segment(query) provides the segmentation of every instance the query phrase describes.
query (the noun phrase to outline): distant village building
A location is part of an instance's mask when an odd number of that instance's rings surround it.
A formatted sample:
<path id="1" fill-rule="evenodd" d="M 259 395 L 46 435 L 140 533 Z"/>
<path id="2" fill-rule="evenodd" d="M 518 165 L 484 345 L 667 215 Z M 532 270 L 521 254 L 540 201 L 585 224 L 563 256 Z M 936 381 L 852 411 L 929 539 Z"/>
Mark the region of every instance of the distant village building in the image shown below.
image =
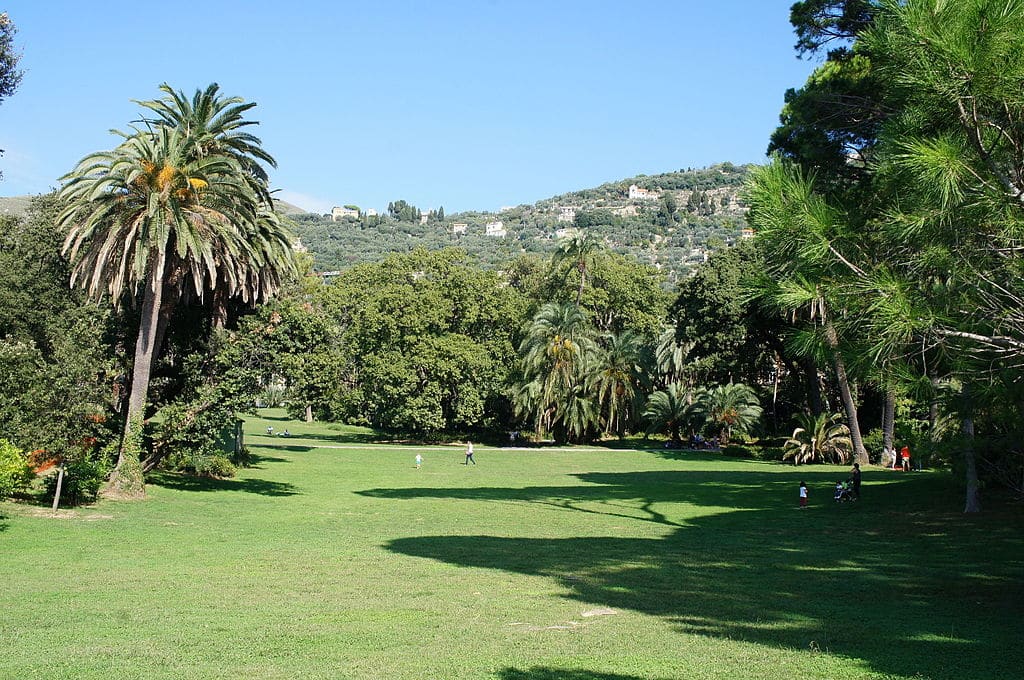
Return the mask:
<path id="1" fill-rule="evenodd" d="M 507 234 L 502 221 L 495 221 L 493 222 L 489 222 L 485 224 L 485 235 L 504 238 Z"/>
<path id="2" fill-rule="evenodd" d="M 750 239 L 754 238 L 755 234 L 754 229 L 747 227 L 741 229 L 741 239 Z"/>
<path id="3" fill-rule="evenodd" d="M 641 200 L 656 200 L 659 196 L 658 192 L 645 189 L 634 184 L 629 186 L 628 195 L 629 199 L 634 200 L 634 199 Z"/>
<path id="4" fill-rule="evenodd" d="M 575 207 L 567 206 L 560 208 L 560 212 L 557 218 L 558 222 L 574 222 L 577 212 Z"/>
<path id="5" fill-rule="evenodd" d="M 336 206 L 332 208 L 331 215 L 333 221 L 339 221 L 349 217 L 358 219 L 359 215 L 359 211 L 358 208 L 343 207 Z"/>
<path id="6" fill-rule="evenodd" d="M 465 235 L 467 231 L 468 227 L 468 223 L 452 223 L 452 234 L 456 236 Z"/>
<path id="7" fill-rule="evenodd" d="M 369 217 L 374 217 L 378 215 L 378 212 L 374 209 L 370 208 L 366 210 L 364 214 Z"/>
<path id="8" fill-rule="evenodd" d="M 429 218 L 429 213 L 421 213 L 421 214 L 419 218 L 419 224 L 425 224 L 428 222 Z"/>

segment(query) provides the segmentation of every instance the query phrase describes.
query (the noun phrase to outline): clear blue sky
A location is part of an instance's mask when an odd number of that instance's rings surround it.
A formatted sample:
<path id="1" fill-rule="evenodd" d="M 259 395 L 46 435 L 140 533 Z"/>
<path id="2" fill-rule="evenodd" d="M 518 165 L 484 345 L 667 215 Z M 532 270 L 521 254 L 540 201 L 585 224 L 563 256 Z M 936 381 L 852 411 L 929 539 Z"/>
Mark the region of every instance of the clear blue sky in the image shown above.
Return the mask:
<path id="1" fill-rule="evenodd" d="M 1 4 L 17 27 L 25 77 L 17 93 L 0 104 L 1 196 L 45 192 L 85 154 L 117 144 L 109 129 L 126 127 L 139 113 L 130 100 L 155 98 L 161 81 L 188 92 L 218 81 L 224 93 L 257 102 L 258 136 L 280 165 L 270 176 L 281 197 L 311 211 L 349 203 L 382 210 L 390 200 L 404 199 L 423 209 L 494 210 L 643 173 L 652 174 L 724 161 L 761 162 L 787 87 L 799 87 L 816 64 L 796 59 L 787 11 L 793 0 L 615 0 L 253 1 L 157 3 L 114 0 L 98 4 L 76 0 L 18 0 Z"/>

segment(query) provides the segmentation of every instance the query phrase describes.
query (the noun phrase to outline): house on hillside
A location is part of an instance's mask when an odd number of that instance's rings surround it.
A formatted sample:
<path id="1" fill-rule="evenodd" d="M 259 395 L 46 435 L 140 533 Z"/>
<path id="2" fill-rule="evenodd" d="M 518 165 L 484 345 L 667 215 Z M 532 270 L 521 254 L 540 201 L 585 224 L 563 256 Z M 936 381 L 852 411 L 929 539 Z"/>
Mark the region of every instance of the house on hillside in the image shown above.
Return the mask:
<path id="1" fill-rule="evenodd" d="M 453 236 L 459 236 L 467 234 L 468 224 L 466 223 L 452 223 L 452 232 Z"/>
<path id="2" fill-rule="evenodd" d="M 561 208 L 557 220 L 560 222 L 574 222 L 578 210 L 574 207 L 566 206 Z"/>
<path id="3" fill-rule="evenodd" d="M 507 234 L 502 221 L 495 221 L 493 222 L 489 222 L 485 224 L 485 235 L 504 238 Z"/>
<path id="4" fill-rule="evenodd" d="M 640 187 L 635 184 L 631 184 L 628 190 L 628 197 L 632 200 L 656 200 L 659 196 L 658 192 L 645 189 Z"/>
<path id="5" fill-rule="evenodd" d="M 755 234 L 754 230 L 752 228 L 746 227 L 741 229 L 741 239 L 750 239 L 754 238 Z"/>
<path id="6" fill-rule="evenodd" d="M 359 218 L 359 212 L 358 208 L 346 206 L 342 207 L 336 206 L 332 208 L 331 215 L 332 221 L 339 221 L 346 218 Z"/>

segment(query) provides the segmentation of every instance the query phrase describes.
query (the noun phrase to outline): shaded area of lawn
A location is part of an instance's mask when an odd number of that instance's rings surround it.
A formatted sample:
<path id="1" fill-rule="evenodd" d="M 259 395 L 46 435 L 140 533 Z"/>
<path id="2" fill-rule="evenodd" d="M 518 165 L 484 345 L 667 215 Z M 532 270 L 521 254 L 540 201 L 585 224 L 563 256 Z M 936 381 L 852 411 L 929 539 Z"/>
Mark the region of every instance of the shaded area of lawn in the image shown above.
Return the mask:
<path id="1" fill-rule="evenodd" d="M 550 668 L 544 667 L 532 667 L 525 670 L 513 668 L 502 669 L 497 675 L 498 680 L 646 680 L 640 676 L 605 673 L 583 670 Z"/>
<path id="2" fill-rule="evenodd" d="M 806 511 L 797 511 L 792 480 L 776 473 L 674 471 L 577 474 L 589 486 L 381 489 L 363 491 L 366 496 L 402 499 L 443 498 L 536 503 L 572 511 L 644 519 L 666 526 L 664 538 L 601 537 L 537 538 L 477 535 L 404 537 L 385 543 L 394 552 L 470 567 L 494 569 L 552 578 L 565 589 L 565 597 L 619 609 L 629 609 L 666 618 L 683 632 L 840 655 L 864 661 L 872 671 L 901 677 L 950 678 L 1018 678 L 1023 659 L 1019 642 L 1024 630 L 1020 615 L 1024 607 L 1021 525 L 1019 514 L 968 517 L 941 509 L 936 491 L 947 479 L 934 475 L 908 475 L 866 485 L 862 502 L 838 506 L 821 497 L 836 472 L 803 470 L 801 474 L 817 492 L 816 503 Z M 620 678 L 546 668 L 523 671 L 508 669 L 501 678 Z M 676 524 L 664 513 L 669 502 L 707 506 L 710 512 Z"/>
<path id="3" fill-rule="evenodd" d="M 222 479 L 166 472 L 158 472 L 147 475 L 147 483 L 166 488 L 180 491 L 197 492 L 241 492 L 274 497 L 291 496 L 299 493 L 296 487 L 292 484 L 256 478 L 236 479 L 237 478 Z"/>

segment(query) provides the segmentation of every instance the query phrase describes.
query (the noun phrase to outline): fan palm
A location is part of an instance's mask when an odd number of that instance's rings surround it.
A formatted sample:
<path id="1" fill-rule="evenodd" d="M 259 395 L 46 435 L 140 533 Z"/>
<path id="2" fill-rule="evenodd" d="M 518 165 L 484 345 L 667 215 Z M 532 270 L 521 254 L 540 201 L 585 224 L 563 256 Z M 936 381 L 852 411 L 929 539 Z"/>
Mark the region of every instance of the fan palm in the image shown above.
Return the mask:
<path id="1" fill-rule="evenodd" d="M 844 463 L 848 461 L 853 447 L 849 429 L 842 421 L 842 415 L 837 413 L 816 415 L 802 414 L 798 419 L 799 425 L 784 445 L 783 459 L 792 459 L 797 464 L 819 461 L 829 461 L 837 463 Z"/>

